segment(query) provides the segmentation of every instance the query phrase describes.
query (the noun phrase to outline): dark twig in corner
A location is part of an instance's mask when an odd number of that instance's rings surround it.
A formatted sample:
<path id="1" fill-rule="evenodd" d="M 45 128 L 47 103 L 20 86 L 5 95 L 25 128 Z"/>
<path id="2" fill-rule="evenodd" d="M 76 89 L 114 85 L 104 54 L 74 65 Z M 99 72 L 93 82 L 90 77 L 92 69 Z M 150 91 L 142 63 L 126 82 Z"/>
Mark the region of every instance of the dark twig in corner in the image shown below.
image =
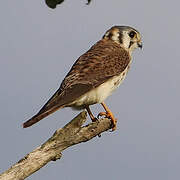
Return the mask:
<path id="1" fill-rule="evenodd" d="M 45 0 L 46 4 L 49 8 L 55 9 L 57 5 L 62 3 L 65 1 L 63 0 Z M 90 4 L 92 0 L 86 0 L 89 1 L 85 4 L 89 5 Z"/>

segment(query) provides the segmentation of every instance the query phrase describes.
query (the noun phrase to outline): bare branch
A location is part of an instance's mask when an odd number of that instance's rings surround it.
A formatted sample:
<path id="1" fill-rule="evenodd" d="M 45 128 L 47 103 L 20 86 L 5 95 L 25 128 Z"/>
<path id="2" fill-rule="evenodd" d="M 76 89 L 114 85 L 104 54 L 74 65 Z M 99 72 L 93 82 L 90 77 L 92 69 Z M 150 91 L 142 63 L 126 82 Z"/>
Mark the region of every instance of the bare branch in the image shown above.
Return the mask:
<path id="1" fill-rule="evenodd" d="M 49 139 L 43 144 L 28 154 L 9 169 L 0 175 L 0 180 L 20 180 L 24 179 L 32 174 L 37 171 L 51 161 L 56 161 L 56 160 L 61 158 L 62 154 L 60 153 L 67 148 L 74 145 L 79 143 L 88 141 L 94 137 L 109 129 L 111 129 L 111 122 L 108 118 L 98 120 L 97 122 L 94 122 L 82 127 L 82 126 L 85 122 L 87 117 L 87 112 L 83 111 L 76 117 L 70 122 L 61 129 L 56 130 L 56 131 L 50 139 Z"/>

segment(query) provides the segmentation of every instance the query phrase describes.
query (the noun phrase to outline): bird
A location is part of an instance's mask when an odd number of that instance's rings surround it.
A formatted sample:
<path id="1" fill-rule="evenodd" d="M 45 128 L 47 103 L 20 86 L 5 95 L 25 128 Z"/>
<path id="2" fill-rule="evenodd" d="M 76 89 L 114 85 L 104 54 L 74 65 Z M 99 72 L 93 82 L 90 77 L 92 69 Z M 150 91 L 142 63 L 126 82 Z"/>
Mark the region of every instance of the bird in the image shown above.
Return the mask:
<path id="1" fill-rule="evenodd" d="M 113 132 L 117 126 L 117 120 L 114 116 L 112 112 L 104 102 L 106 98 L 112 94 L 112 92 L 118 88 L 125 78 L 127 73 L 129 70 L 132 60 L 132 52 L 137 48 L 142 48 L 142 42 L 140 33 L 134 28 L 129 26 L 122 26 L 116 25 L 107 30 L 101 39 L 97 42 L 85 53 L 78 58 L 73 65 L 67 75 L 66 75 L 59 88 L 54 94 L 40 110 L 39 112 L 23 124 L 24 129 L 25 128 L 29 127 L 38 122 L 42 119 L 60 109 L 67 107 L 71 107 L 74 109 L 86 109 L 92 121 L 97 121 L 99 117 L 104 116 L 111 120 L 112 130 Z M 106 112 L 100 112 L 96 118 L 90 110 L 90 106 L 96 104 L 101 104 Z"/>

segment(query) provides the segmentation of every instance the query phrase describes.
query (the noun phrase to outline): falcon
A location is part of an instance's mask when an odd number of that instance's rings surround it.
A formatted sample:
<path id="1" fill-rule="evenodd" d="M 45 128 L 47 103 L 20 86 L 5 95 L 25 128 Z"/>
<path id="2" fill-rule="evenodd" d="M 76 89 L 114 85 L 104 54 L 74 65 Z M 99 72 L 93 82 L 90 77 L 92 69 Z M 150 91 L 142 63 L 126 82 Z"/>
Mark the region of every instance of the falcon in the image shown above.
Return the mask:
<path id="1" fill-rule="evenodd" d="M 127 26 L 114 26 L 106 32 L 102 38 L 85 53 L 79 57 L 70 70 L 62 82 L 59 88 L 51 98 L 47 102 L 37 114 L 23 124 L 23 127 L 26 128 L 32 125 L 61 108 L 70 107 L 77 109 L 86 109 L 92 121 L 96 121 L 100 116 L 104 116 L 110 119 L 112 123 L 112 130 L 115 130 L 117 121 L 113 114 L 104 102 L 105 99 L 112 94 L 112 93 L 123 81 L 130 67 L 132 59 L 132 53 L 134 49 L 138 48 L 142 48 L 142 43 L 140 33 L 135 29 L 131 27 Z M 96 118 L 91 111 L 89 106 L 97 103 L 101 104 L 106 112 L 100 112 Z"/>

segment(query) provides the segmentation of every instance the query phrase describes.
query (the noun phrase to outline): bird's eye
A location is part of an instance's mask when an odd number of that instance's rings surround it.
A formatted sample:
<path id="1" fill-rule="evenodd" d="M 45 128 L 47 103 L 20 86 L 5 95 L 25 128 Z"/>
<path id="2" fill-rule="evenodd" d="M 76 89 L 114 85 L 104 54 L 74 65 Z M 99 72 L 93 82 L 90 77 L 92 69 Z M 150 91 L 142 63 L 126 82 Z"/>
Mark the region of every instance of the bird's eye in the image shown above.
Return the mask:
<path id="1" fill-rule="evenodd" d="M 129 34 L 130 39 L 131 38 L 135 38 L 134 37 L 136 33 L 133 31 L 132 30 Z"/>

